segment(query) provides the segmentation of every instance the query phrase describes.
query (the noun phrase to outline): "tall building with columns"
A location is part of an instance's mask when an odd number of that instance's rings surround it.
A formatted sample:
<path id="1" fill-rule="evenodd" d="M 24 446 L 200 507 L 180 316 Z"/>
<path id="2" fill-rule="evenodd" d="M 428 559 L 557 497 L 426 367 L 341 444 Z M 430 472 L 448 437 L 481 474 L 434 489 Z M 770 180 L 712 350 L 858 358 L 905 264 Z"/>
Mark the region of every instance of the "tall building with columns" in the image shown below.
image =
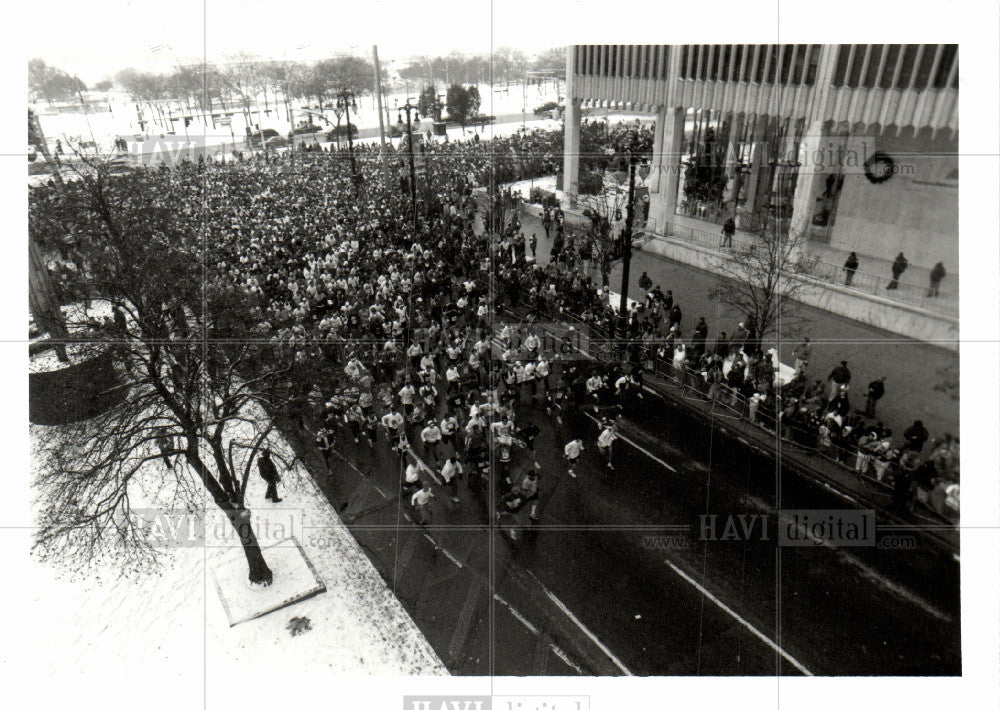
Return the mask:
<path id="1" fill-rule="evenodd" d="M 730 217 L 741 230 L 771 229 L 803 235 L 806 246 L 834 265 L 852 251 L 874 270 L 904 251 L 917 273 L 941 261 L 955 275 L 958 270 L 958 45 L 799 45 L 573 45 L 567 50 L 567 96 L 565 116 L 564 182 L 568 195 L 576 195 L 581 168 L 580 143 L 581 109 L 601 107 L 655 115 L 655 142 L 651 168 L 648 231 L 665 237 L 685 235 L 711 242 Z"/>

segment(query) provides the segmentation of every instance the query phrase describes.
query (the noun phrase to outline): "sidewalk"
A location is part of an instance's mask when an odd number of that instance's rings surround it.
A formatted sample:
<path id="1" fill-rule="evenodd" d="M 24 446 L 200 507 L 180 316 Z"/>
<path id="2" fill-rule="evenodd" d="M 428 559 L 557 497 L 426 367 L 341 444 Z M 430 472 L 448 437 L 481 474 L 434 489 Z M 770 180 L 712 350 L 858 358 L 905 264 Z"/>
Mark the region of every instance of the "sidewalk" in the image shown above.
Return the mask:
<path id="1" fill-rule="evenodd" d="M 930 267 L 910 263 L 894 290 L 885 289 L 891 278 L 891 269 L 895 254 L 882 258 L 859 253 L 859 269 L 855 272 L 850 289 L 905 304 L 957 319 L 959 312 L 959 277 L 956 265 L 945 264 L 947 272 L 937 297 L 928 297 Z M 581 195 L 575 208 L 570 208 L 570 200 L 564 192 L 555 188 L 555 176 L 547 176 L 515 183 L 509 186 L 527 201 L 530 197 L 531 188 L 539 188 L 556 196 L 565 214 L 568 224 L 590 225 L 580 214 L 584 208 L 598 203 L 601 196 Z M 850 252 L 810 240 L 805 243 L 804 252 L 817 260 L 810 273 L 814 278 L 841 286 L 845 286 L 845 273 L 842 267 Z M 666 236 L 712 250 L 719 250 L 722 242 L 721 225 L 688 217 L 681 223 L 675 224 Z M 618 186 L 610 179 L 605 183 L 616 191 L 606 195 L 604 199 L 624 207 L 628 184 Z M 747 234 L 738 229 L 734 237 L 734 247 L 747 238 Z M 650 233 L 662 234 L 654 222 L 646 225 Z M 637 178 L 637 186 L 645 186 L 645 182 Z"/>
<path id="2" fill-rule="evenodd" d="M 879 404 L 878 415 L 893 431 L 897 440 L 914 419 L 921 419 L 934 438 L 959 431 L 958 354 L 917 341 L 901 337 L 817 308 L 801 306 L 803 325 L 798 333 L 786 333 L 776 344 L 782 362 L 794 362 L 793 351 L 803 335 L 812 340 L 812 357 L 807 372 L 811 379 L 826 379 L 832 369 L 843 359 L 852 371 L 851 404 L 857 408 L 863 407 L 868 382 L 886 375 L 886 392 Z M 683 313 L 682 332 L 688 337 L 699 317 L 704 316 L 709 327 L 709 342 L 713 344 L 721 329 L 729 333 L 743 317 L 732 309 L 709 298 L 718 276 L 701 269 L 642 251 L 635 251 L 632 257 L 629 292 L 633 298 L 642 293 L 637 283 L 644 270 L 663 291 L 671 290 Z M 521 211 L 522 231 L 528 235 L 535 233 L 538 238 L 538 262 L 547 264 L 552 241 L 546 237 L 540 219 Z M 621 263 L 613 268 L 610 285 L 616 292 L 621 287 Z"/>
<path id="3" fill-rule="evenodd" d="M 29 612 L 35 617 L 37 634 L 23 651 L 40 689 L 70 670 L 86 679 L 113 682 L 121 676 L 158 678 L 157 692 L 165 677 L 204 678 L 204 693 L 224 696 L 227 682 L 240 678 L 308 678 L 333 674 L 448 675 L 444 664 L 300 463 L 287 470 L 281 464 L 283 499 L 278 505 L 264 500 L 265 484 L 255 472 L 250 477 L 247 501 L 262 548 L 294 535 L 327 591 L 231 627 L 214 582 L 214 571 L 230 559 L 235 559 L 242 579 L 246 564 L 236 539 L 219 540 L 228 530 L 214 528 L 219 516 L 208 501 L 205 513 L 213 523 L 203 544 L 163 548 L 158 570 L 122 576 L 112 555 L 92 571 L 100 577 L 67 578 L 49 564 L 33 564 L 30 579 L 20 581 L 38 592 Z M 294 454 L 281 435 L 271 435 L 272 451 L 287 462 Z M 308 618 L 311 630 L 293 637 L 287 628 L 292 617 Z M 149 462 L 151 491 L 163 476 L 163 463 Z M 131 501 L 135 507 L 173 507 L 172 501 Z M 32 440 L 46 435 L 47 428 L 31 427 Z M 193 684 L 200 701 L 202 684 Z M 152 707 L 167 707 L 153 698 Z"/>

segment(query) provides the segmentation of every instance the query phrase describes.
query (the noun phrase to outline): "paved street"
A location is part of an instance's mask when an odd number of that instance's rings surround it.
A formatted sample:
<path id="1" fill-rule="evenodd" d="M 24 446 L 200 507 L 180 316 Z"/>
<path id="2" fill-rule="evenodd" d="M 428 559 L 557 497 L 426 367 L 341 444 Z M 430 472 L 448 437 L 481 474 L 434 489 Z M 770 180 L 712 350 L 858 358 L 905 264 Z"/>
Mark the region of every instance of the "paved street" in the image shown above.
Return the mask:
<path id="1" fill-rule="evenodd" d="M 651 674 L 932 674 L 958 671 L 958 566 L 930 549 L 882 550 L 875 548 L 775 547 L 777 482 L 783 508 L 844 507 L 836 497 L 788 472 L 776 477 L 773 465 L 659 404 L 651 402 L 622 430 L 631 442 L 616 442 L 615 473 L 608 475 L 593 448 L 596 431 L 590 418 L 579 416 L 562 428 L 538 410 L 531 417 L 542 431 L 535 446 L 542 469 L 541 521 L 512 543 L 501 529 L 486 525 L 489 495 L 463 481 L 454 507 L 446 491 L 436 484 L 431 526 L 419 531 L 409 519 L 409 500 L 399 498 L 402 464 L 381 439 L 375 452 L 364 443 L 342 442 L 328 470 L 307 439 L 298 440 L 308 467 L 390 585 L 453 672 L 469 674 L 618 673 Z M 701 538 L 699 514 L 748 515 L 768 513 L 769 537 L 710 542 Z M 579 435 L 587 446 L 577 478 L 567 477 L 560 450 L 563 442 Z M 523 451 L 511 466 L 515 472 L 530 464 L 530 457 Z"/>

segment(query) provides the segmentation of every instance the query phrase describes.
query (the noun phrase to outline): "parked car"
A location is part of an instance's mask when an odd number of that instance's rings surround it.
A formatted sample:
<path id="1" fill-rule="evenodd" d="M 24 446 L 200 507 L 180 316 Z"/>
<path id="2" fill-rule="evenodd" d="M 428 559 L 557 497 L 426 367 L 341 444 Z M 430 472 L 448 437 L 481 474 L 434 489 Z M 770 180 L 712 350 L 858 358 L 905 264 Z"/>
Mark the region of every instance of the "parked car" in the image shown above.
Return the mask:
<path id="1" fill-rule="evenodd" d="M 467 126 L 475 126 L 488 124 L 495 122 L 495 116 L 492 116 L 484 114 L 478 114 L 468 118 L 465 124 Z M 457 124 L 457 122 L 449 118 L 449 123 Z"/>
<path id="2" fill-rule="evenodd" d="M 250 135 L 249 139 L 252 145 L 259 145 L 262 135 L 265 143 L 270 139 L 277 137 L 280 137 L 280 133 L 276 129 L 266 128 L 261 131 L 255 132 Z"/>
<path id="3" fill-rule="evenodd" d="M 327 134 L 328 139 L 331 141 L 335 141 L 339 138 L 347 138 L 348 132 L 347 124 L 342 124 L 330 130 Z M 358 133 L 358 127 L 352 123 L 350 127 L 351 137 L 357 137 Z"/>
<path id="4" fill-rule="evenodd" d="M 558 110 L 561 108 L 557 102 L 553 101 L 549 101 L 539 106 L 534 109 L 534 114 L 538 116 L 549 114 L 554 110 Z"/>
<path id="5" fill-rule="evenodd" d="M 297 135 L 302 134 L 307 134 L 320 132 L 323 128 L 319 125 L 314 123 L 304 122 L 300 122 L 298 126 L 293 130 L 293 134 Z"/>
<path id="6" fill-rule="evenodd" d="M 286 137 L 279 135 L 275 135 L 265 139 L 264 146 L 269 149 L 286 147 L 291 145 L 291 141 Z"/>

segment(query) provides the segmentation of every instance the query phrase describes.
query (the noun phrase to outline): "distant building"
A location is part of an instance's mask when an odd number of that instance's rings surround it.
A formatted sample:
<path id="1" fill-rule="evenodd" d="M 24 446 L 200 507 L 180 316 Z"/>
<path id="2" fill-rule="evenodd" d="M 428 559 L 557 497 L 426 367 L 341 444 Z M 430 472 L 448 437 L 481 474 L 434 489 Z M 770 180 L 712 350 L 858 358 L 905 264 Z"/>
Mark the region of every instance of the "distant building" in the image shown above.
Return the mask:
<path id="1" fill-rule="evenodd" d="M 864 264 L 891 259 L 902 250 L 915 267 L 929 268 L 940 260 L 958 274 L 958 46 L 945 44 L 909 45 L 573 45 L 567 52 L 566 141 L 563 170 L 567 193 L 575 194 L 579 183 L 580 107 L 618 108 L 655 115 L 655 142 L 650 185 L 649 228 L 661 234 L 698 230 L 715 235 L 728 217 L 734 217 L 738 228 L 801 232 L 828 260 L 855 250 Z"/>

